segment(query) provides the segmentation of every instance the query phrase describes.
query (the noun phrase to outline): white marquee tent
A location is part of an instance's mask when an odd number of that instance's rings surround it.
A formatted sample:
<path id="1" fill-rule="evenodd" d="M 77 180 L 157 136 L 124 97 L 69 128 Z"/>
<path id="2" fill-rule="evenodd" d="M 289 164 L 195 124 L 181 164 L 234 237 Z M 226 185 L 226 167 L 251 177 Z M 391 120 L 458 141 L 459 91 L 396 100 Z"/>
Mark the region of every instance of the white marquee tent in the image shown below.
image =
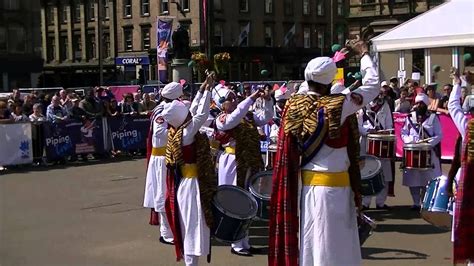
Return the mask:
<path id="1" fill-rule="evenodd" d="M 425 48 L 464 46 L 474 46 L 474 0 L 451 0 L 420 15 L 380 35 L 372 39 L 374 51 L 378 52 L 391 51 Z"/>

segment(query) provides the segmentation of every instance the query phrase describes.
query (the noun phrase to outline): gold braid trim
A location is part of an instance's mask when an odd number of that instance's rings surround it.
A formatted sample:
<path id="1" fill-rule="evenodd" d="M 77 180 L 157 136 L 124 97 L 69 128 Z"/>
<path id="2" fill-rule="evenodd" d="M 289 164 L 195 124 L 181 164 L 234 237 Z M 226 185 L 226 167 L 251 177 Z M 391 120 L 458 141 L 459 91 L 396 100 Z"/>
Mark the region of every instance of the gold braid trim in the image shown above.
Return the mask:
<path id="1" fill-rule="evenodd" d="M 340 137 L 340 132 L 342 107 L 346 95 L 340 94 L 323 96 L 318 98 L 316 95 L 296 95 L 289 99 L 286 107 L 287 109 L 285 120 L 286 121 L 284 130 L 286 134 L 290 133 L 302 140 L 312 135 L 315 131 L 318 125 L 318 115 L 316 111 L 321 107 L 325 108 L 325 122 L 328 123 L 329 129 L 328 135 L 330 139 Z"/>
<path id="2" fill-rule="evenodd" d="M 170 128 L 168 131 L 168 140 L 166 150 L 166 162 L 167 166 L 172 167 L 178 167 L 184 164 L 182 152 L 182 147 L 183 131 L 186 126 L 192 121 L 188 119 L 188 121 L 182 124 L 178 129 Z"/>
<path id="3" fill-rule="evenodd" d="M 235 154 L 237 166 L 237 185 L 243 189 L 245 186 L 245 182 L 249 169 L 252 176 L 263 168 L 263 162 L 260 149 L 260 137 L 253 118 L 253 113 L 249 112 L 247 115 L 247 119 L 243 119 L 240 125 L 234 129 L 233 136 L 236 142 L 236 154 Z"/>
<path id="4" fill-rule="evenodd" d="M 474 163 L 474 118 L 471 118 L 468 123 L 467 130 L 468 137 L 468 141 L 466 145 L 467 159 L 468 162 L 473 163 Z"/>
<path id="5" fill-rule="evenodd" d="M 195 140 L 196 156 L 199 176 L 198 176 L 201 204 L 205 217 L 206 222 L 209 228 L 213 228 L 213 224 L 214 220 L 211 208 L 211 203 L 213 196 L 217 189 L 217 180 L 215 172 L 215 167 L 212 160 L 211 156 L 209 139 L 206 134 L 198 133 L 195 136 Z"/>

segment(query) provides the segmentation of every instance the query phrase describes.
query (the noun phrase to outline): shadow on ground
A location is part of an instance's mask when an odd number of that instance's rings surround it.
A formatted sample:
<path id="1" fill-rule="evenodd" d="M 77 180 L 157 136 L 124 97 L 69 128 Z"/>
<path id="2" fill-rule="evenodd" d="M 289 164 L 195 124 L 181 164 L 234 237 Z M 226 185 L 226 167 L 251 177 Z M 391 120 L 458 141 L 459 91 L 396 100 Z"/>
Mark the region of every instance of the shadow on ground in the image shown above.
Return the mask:
<path id="1" fill-rule="evenodd" d="M 362 247 L 362 255 L 363 259 L 372 260 L 422 260 L 427 259 L 428 255 L 423 253 L 408 250 L 398 249 L 375 248 L 371 247 Z"/>

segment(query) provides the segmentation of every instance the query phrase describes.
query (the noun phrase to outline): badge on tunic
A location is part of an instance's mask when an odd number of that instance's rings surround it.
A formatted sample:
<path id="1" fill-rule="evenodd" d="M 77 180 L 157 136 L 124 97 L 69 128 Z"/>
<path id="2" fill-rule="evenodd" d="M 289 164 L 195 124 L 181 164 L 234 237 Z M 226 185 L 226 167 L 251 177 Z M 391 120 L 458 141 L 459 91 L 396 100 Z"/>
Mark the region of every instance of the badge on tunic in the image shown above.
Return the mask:
<path id="1" fill-rule="evenodd" d="M 155 120 L 156 123 L 160 124 L 164 123 L 164 118 L 162 116 L 158 116 Z"/>

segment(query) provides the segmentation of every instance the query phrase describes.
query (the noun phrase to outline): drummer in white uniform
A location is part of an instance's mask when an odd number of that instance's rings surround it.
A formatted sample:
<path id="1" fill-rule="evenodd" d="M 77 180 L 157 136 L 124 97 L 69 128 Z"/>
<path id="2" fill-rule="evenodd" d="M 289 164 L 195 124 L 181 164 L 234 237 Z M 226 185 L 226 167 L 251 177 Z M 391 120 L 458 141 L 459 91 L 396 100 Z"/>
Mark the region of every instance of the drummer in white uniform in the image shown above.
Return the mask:
<path id="1" fill-rule="evenodd" d="M 145 188 L 144 200 L 143 207 L 152 209 L 151 217 L 158 215 L 160 227 L 160 242 L 164 244 L 173 244 L 173 235 L 168 222 L 165 212 L 166 182 L 166 168 L 165 155 L 167 142 L 168 126 L 161 115 L 165 104 L 180 97 L 183 93 L 183 89 L 180 83 L 175 82 L 171 82 L 164 87 L 161 92 L 161 103 L 154 108 L 151 117 L 151 123 L 150 127 L 151 135 L 150 137 L 151 141 L 151 155 L 148 163 Z"/>
<path id="2" fill-rule="evenodd" d="M 371 102 L 364 108 L 358 111 L 357 116 L 358 117 L 359 131 L 361 135 L 360 142 L 361 150 L 361 155 L 365 155 L 367 150 L 367 135 L 371 133 L 375 133 L 381 130 L 389 130 L 393 129 L 393 124 L 392 113 L 389 105 L 383 96 L 382 91 L 378 98 Z M 391 208 L 385 204 L 387 198 L 388 190 L 388 183 L 393 180 L 392 169 L 392 165 L 390 160 L 382 159 L 381 162 L 385 185 L 382 191 L 377 194 L 375 202 L 376 204 L 376 209 L 383 209 L 387 210 Z M 370 208 L 372 196 L 364 196 L 362 202 L 364 210 Z"/>
<path id="3" fill-rule="evenodd" d="M 404 169 L 403 174 L 403 186 L 409 186 L 413 201 L 412 210 L 420 211 L 420 209 L 422 198 L 426 190 L 426 186 L 431 179 L 442 175 L 440 161 L 440 159 L 434 149 L 440 142 L 442 138 L 442 132 L 440 123 L 436 114 L 428 112 L 428 108 L 429 100 L 426 94 L 421 93 L 416 96 L 414 110 L 406 119 L 405 123 L 401 131 L 401 137 L 404 143 L 408 144 L 421 142 L 425 139 L 429 139 L 426 141 L 432 148 L 431 153 L 432 169 L 426 170 Z M 423 130 L 419 127 L 421 123 Z"/>

